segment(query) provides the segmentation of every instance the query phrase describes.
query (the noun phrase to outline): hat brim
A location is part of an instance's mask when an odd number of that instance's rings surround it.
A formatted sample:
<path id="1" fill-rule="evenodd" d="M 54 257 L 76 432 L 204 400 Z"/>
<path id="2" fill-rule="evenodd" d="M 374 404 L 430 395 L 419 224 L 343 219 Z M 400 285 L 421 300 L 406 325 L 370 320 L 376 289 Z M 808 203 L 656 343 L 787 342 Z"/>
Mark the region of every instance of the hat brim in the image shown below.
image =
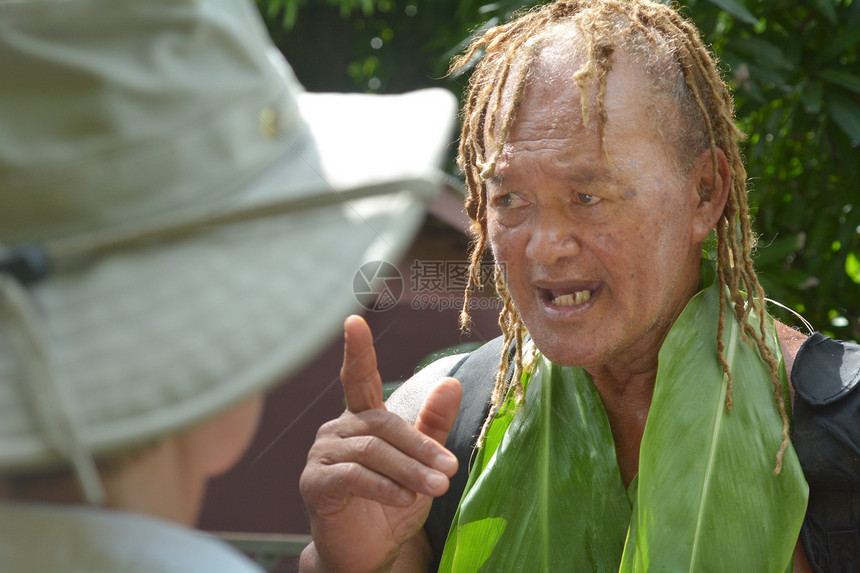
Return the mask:
<path id="1" fill-rule="evenodd" d="M 384 185 L 395 192 L 227 225 L 165 243 L 148 244 L 106 255 L 79 269 L 60 274 L 31 289 L 45 330 L 53 377 L 68 401 L 66 406 L 86 447 L 96 455 L 127 448 L 180 430 L 278 382 L 310 360 L 340 329 L 345 316 L 358 308 L 352 281 L 361 264 L 371 261 L 397 262 L 422 222 L 426 204 L 441 185 L 439 166 L 457 114 L 454 96 L 436 88 L 398 96 L 370 96 L 359 94 L 301 94 L 298 99 L 301 115 L 311 131 L 303 140 L 286 142 L 283 160 L 220 205 L 245 205 L 271 200 L 300 189 L 339 194 L 357 186 Z M 32 415 L 24 366 L 10 347 L 9 335 L 0 328 L 0 376 L 15 383 L 0 385 L 0 464 L 4 469 L 45 467 L 62 459 L 45 440 Z"/>

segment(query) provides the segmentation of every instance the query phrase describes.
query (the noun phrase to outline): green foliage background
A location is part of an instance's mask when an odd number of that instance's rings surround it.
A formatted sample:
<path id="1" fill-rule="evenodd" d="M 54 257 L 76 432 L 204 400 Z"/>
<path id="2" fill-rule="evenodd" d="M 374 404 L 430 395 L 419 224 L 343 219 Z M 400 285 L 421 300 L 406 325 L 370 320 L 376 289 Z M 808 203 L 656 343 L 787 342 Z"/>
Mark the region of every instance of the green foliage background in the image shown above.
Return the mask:
<path id="1" fill-rule="evenodd" d="M 805 316 L 816 329 L 841 339 L 860 339 L 860 60 L 860 0 L 685 0 L 680 3 L 683 13 L 694 20 L 723 63 L 726 77 L 734 87 L 739 124 L 749 136 L 744 147 L 750 179 L 750 198 L 760 239 L 756 261 L 767 294 Z M 271 32 L 305 86 L 312 91 L 398 92 L 429 86 L 446 86 L 461 97 L 466 83 L 465 77 L 446 77 L 448 63 L 482 27 L 506 20 L 514 11 L 540 3 L 531 0 L 357 0 L 257 0 Z M 800 327 L 800 320 L 774 306 L 771 311 L 783 321 Z"/>

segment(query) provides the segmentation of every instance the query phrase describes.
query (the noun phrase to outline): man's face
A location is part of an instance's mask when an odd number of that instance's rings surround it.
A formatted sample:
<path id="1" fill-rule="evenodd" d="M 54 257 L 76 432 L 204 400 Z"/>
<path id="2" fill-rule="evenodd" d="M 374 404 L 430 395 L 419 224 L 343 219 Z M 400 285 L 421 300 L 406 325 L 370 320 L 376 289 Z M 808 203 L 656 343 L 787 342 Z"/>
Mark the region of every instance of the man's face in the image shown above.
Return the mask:
<path id="1" fill-rule="evenodd" d="M 665 334 L 697 287 L 701 240 L 693 237 L 693 217 L 698 201 L 697 182 L 681 174 L 644 102 L 651 96 L 637 68 L 618 57 L 608 78 L 605 106 L 608 119 L 604 140 L 608 161 L 600 147 L 596 101 L 591 93 L 589 127 L 583 127 L 579 90 L 571 78 L 580 65 L 571 58 L 544 53 L 536 63 L 493 179 L 487 180 L 489 241 L 496 260 L 504 267 L 508 291 L 537 346 L 547 357 L 558 364 L 598 367 L 605 365 L 636 370 L 638 363 L 653 363 Z M 509 88 L 502 104 L 511 97 Z"/>

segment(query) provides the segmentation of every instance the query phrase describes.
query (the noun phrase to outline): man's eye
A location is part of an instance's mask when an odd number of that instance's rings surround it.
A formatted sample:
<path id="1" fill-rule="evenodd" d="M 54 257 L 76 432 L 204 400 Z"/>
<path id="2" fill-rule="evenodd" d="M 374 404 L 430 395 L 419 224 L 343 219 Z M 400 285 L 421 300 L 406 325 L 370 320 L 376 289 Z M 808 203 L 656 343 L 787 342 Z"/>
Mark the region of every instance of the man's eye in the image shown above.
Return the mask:
<path id="1" fill-rule="evenodd" d="M 506 193 L 496 197 L 493 201 L 493 204 L 497 207 L 505 209 L 516 208 L 524 205 L 524 200 L 515 193 Z"/>
<path id="2" fill-rule="evenodd" d="M 583 193 L 576 193 L 576 199 L 578 203 L 584 206 L 591 206 L 595 205 L 603 199 L 595 196 Z"/>

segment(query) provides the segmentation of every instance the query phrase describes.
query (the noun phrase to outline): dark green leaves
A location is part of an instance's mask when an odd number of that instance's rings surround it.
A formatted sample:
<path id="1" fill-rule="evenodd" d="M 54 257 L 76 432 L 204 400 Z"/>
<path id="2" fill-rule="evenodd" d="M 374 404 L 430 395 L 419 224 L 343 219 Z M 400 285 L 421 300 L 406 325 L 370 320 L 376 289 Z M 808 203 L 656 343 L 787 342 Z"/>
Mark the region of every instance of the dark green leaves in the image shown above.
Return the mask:
<path id="1" fill-rule="evenodd" d="M 835 123 L 850 137 L 856 141 L 860 141 L 860 109 L 855 100 L 845 95 L 838 92 L 832 92 L 827 98 L 830 114 Z"/>
<path id="2" fill-rule="evenodd" d="M 742 21 L 749 24 L 754 25 L 758 24 L 758 19 L 750 11 L 741 0 L 708 0 L 721 9 L 738 18 Z"/>

